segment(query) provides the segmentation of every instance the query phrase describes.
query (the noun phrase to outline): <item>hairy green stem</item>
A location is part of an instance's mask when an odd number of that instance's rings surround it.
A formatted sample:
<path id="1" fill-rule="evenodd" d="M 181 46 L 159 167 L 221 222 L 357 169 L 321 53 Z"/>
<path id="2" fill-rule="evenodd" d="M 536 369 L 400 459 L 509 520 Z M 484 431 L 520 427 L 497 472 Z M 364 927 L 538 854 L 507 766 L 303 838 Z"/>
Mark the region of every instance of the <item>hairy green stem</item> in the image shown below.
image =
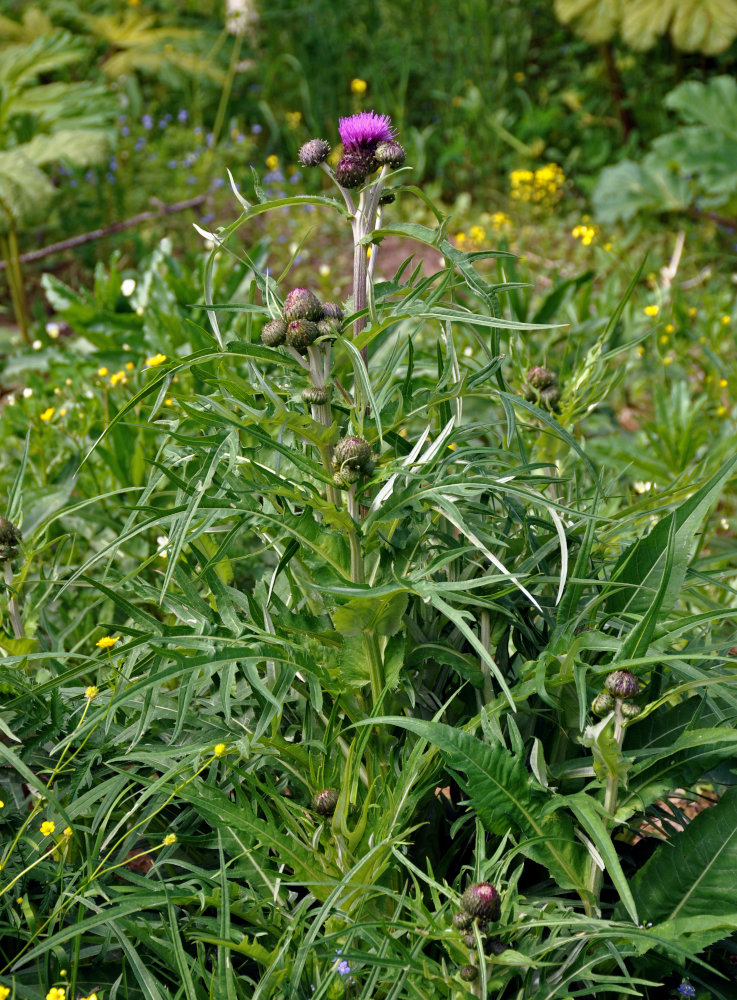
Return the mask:
<path id="1" fill-rule="evenodd" d="M 12 590 L 13 575 L 11 561 L 5 561 L 3 571 L 4 581 L 8 590 L 8 611 L 15 638 L 18 639 L 25 638 L 24 626 L 19 613 Z"/>
<path id="2" fill-rule="evenodd" d="M 613 819 L 617 808 L 619 784 L 620 780 L 618 774 L 608 773 L 606 781 L 604 803 L 605 811 L 609 817 Z M 593 911 L 590 915 L 595 915 L 599 909 L 599 902 L 603 878 L 603 871 L 592 857 L 591 857 L 589 872 L 589 886 L 593 901 Z M 614 730 L 613 737 L 620 751 L 623 745 L 624 735 L 624 718 L 622 712 L 622 700 L 616 698 L 614 712 Z"/>

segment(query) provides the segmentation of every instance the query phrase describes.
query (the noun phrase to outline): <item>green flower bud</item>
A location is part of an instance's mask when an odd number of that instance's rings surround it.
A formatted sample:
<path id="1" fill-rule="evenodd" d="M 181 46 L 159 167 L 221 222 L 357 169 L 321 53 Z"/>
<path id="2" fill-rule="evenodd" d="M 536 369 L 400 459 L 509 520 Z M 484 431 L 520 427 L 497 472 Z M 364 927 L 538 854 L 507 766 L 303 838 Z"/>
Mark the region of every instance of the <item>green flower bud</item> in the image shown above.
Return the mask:
<path id="1" fill-rule="evenodd" d="M 609 692 L 603 691 L 594 698 L 591 705 L 591 709 L 594 714 L 600 717 L 606 716 L 614 707 L 614 700 Z"/>
<path id="2" fill-rule="evenodd" d="M 483 920 L 495 921 L 499 919 L 501 908 L 501 903 L 499 895 L 494 886 L 487 882 L 481 882 L 473 885 L 466 889 L 461 899 L 461 905 L 463 909 L 474 917 Z"/>
<path id="3" fill-rule="evenodd" d="M 323 405 L 329 401 L 330 397 L 330 391 L 328 386 L 316 387 L 318 386 L 309 386 L 302 391 L 302 398 L 304 402 L 319 405 Z"/>
<path id="4" fill-rule="evenodd" d="M 462 937 L 464 944 L 469 948 L 476 948 L 476 940 L 475 935 L 471 932 L 466 932 Z"/>
<path id="5" fill-rule="evenodd" d="M 537 366 L 530 369 L 527 373 L 527 383 L 534 389 L 540 391 L 558 383 L 557 375 L 553 372 L 543 367 Z"/>
<path id="6" fill-rule="evenodd" d="M 322 139 L 314 138 L 305 143 L 300 149 L 298 155 L 299 162 L 304 166 L 317 166 L 326 160 L 331 148 L 327 141 Z"/>
<path id="7" fill-rule="evenodd" d="M 345 436 L 336 444 L 333 457 L 333 466 L 344 474 L 346 466 L 362 470 L 371 459 L 371 448 L 367 441 L 355 436 Z"/>
<path id="8" fill-rule="evenodd" d="M 459 969 L 459 975 L 462 980 L 466 982 L 473 982 L 478 976 L 478 967 L 472 964 L 468 964 Z"/>
<path id="9" fill-rule="evenodd" d="M 339 796 L 339 792 L 333 788 L 328 788 L 320 791 L 315 795 L 312 801 L 312 807 L 314 811 L 323 816 L 332 816 L 335 810 Z"/>
<path id="10" fill-rule="evenodd" d="M 18 553 L 18 546 L 22 537 L 20 530 L 10 521 L 4 517 L 0 516 L 0 563 L 14 559 Z"/>
<path id="11" fill-rule="evenodd" d="M 624 701 L 621 705 L 621 711 L 623 716 L 628 719 L 633 719 L 640 715 L 643 709 L 638 705 L 629 701 Z"/>
<path id="12" fill-rule="evenodd" d="M 290 291 L 285 298 L 283 309 L 283 316 L 287 323 L 302 319 L 316 322 L 323 318 L 323 308 L 316 296 L 306 288 L 297 288 Z"/>
<path id="13" fill-rule="evenodd" d="M 627 700 L 633 697 L 638 693 L 639 687 L 637 678 L 628 670 L 615 670 L 606 677 L 605 684 L 605 689 L 615 698 L 621 700 Z"/>
<path id="14" fill-rule="evenodd" d="M 266 323 L 262 329 L 261 334 L 262 342 L 269 347 L 276 347 L 284 344 L 287 326 L 283 319 L 275 319 Z"/>
<path id="15" fill-rule="evenodd" d="M 324 318 L 337 320 L 340 324 L 344 317 L 343 311 L 337 303 L 331 302 L 325 302 L 323 305 L 323 314 Z"/>
<path id="16" fill-rule="evenodd" d="M 406 159 L 406 153 L 401 144 L 394 140 L 389 140 L 378 144 L 375 153 L 375 158 L 379 165 L 387 165 L 393 168 L 397 168 L 403 165 Z"/>
<path id="17" fill-rule="evenodd" d="M 325 338 L 334 339 L 341 334 L 341 329 L 338 321 L 330 318 L 324 318 L 317 323 L 318 330 L 320 338 Z"/>
<path id="18" fill-rule="evenodd" d="M 541 407 L 551 412 L 559 412 L 560 389 L 555 385 L 541 391 L 539 401 Z"/>
<path id="19" fill-rule="evenodd" d="M 316 323 L 306 319 L 298 319 L 290 322 L 287 327 L 285 341 L 287 345 L 299 350 L 304 350 L 317 339 L 319 335 L 319 331 Z"/>
<path id="20" fill-rule="evenodd" d="M 340 472 L 335 472 L 333 476 L 333 484 L 339 489 L 347 489 L 349 484 L 348 483 Z"/>
<path id="21" fill-rule="evenodd" d="M 453 926 L 457 929 L 463 931 L 470 927 L 473 922 L 473 916 L 464 910 L 458 910 L 454 915 L 452 919 Z"/>

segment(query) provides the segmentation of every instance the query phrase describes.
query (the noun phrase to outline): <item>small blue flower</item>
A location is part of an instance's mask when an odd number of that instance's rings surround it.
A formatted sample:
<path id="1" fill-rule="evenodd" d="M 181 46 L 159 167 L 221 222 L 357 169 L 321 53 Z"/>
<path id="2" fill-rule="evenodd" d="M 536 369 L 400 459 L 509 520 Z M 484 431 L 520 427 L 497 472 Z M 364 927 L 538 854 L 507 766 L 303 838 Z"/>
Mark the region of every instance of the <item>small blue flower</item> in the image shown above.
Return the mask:
<path id="1" fill-rule="evenodd" d="M 136 141 L 134 148 L 138 151 L 142 150 L 146 143 L 146 139 L 143 137 L 139 137 Z"/>
<path id="2" fill-rule="evenodd" d="M 169 169 L 176 169 L 178 166 L 178 161 L 175 159 L 173 159 L 168 162 L 168 165 Z"/>
<path id="3" fill-rule="evenodd" d="M 191 175 L 187 177 L 187 184 L 191 186 L 196 184 L 197 182 L 197 177 Z"/>
<path id="4" fill-rule="evenodd" d="M 214 213 L 207 213 L 202 215 L 200 220 L 202 224 L 207 225 L 214 221 L 215 217 Z"/>
<path id="5" fill-rule="evenodd" d="M 292 184 L 295 184 L 299 182 L 301 176 L 298 172 L 294 172 L 289 178 L 289 182 Z"/>
<path id="6" fill-rule="evenodd" d="M 164 130 L 167 128 L 168 122 L 166 119 L 167 118 L 163 118 L 158 121 L 158 126 L 160 130 Z"/>
<path id="7" fill-rule="evenodd" d="M 677 993 L 682 997 L 687 998 L 692 998 L 696 997 L 696 991 L 694 987 L 689 983 L 683 981 L 677 989 Z"/>
<path id="8" fill-rule="evenodd" d="M 351 968 L 349 964 L 346 960 L 342 960 L 338 965 L 337 970 L 341 976 L 345 976 L 351 973 Z"/>
<path id="9" fill-rule="evenodd" d="M 118 163 L 116 157 L 111 157 L 109 164 L 109 169 L 112 173 L 118 169 Z"/>
<path id="10" fill-rule="evenodd" d="M 180 124 L 185 124 L 188 120 L 188 113 L 187 109 L 181 109 L 177 115 L 177 119 Z"/>
<path id="11" fill-rule="evenodd" d="M 260 134 L 262 131 L 262 126 L 257 123 L 252 125 L 251 130 L 252 134 Z"/>
<path id="12" fill-rule="evenodd" d="M 212 147 L 214 144 L 214 133 L 211 132 L 206 134 L 206 143 L 208 147 Z"/>
<path id="13" fill-rule="evenodd" d="M 212 181 L 210 186 L 214 189 L 218 189 L 224 186 L 226 182 L 224 178 L 220 177 L 215 177 Z"/>
<path id="14" fill-rule="evenodd" d="M 105 176 L 106 181 L 111 184 L 115 184 L 117 180 L 114 173 L 108 171 Z"/>
<path id="15" fill-rule="evenodd" d="M 203 130 L 201 126 L 196 126 L 193 131 L 196 137 L 202 135 Z"/>
<path id="16" fill-rule="evenodd" d="M 97 184 L 97 177 L 96 173 L 92 170 L 88 170 L 84 176 L 84 180 L 89 184 Z"/>
<path id="17" fill-rule="evenodd" d="M 120 132 L 123 137 L 127 137 L 128 136 L 130 131 L 128 126 L 127 125 L 123 125 L 120 130 Z"/>
<path id="18" fill-rule="evenodd" d="M 143 126 L 146 130 L 150 130 L 153 126 L 153 117 L 149 114 L 144 114 L 142 117 L 141 122 Z"/>

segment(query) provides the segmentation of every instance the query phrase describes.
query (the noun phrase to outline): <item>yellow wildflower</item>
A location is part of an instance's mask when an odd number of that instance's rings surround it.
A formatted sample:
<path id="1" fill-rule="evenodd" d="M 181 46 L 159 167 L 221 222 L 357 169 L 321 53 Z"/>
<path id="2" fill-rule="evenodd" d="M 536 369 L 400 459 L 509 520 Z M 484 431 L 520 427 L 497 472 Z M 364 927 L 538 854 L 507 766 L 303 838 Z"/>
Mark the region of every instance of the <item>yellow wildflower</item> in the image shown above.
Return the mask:
<path id="1" fill-rule="evenodd" d="M 652 304 L 644 307 L 644 313 L 649 317 L 653 318 L 657 316 L 661 308 L 656 304 Z"/>
<path id="2" fill-rule="evenodd" d="M 112 647 L 121 637 L 119 636 L 112 636 L 108 635 L 103 637 L 97 641 L 96 646 L 100 648 L 107 649 Z"/>
<path id="3" fill-rule="evenodd" d="M 456 234 L 455 239 L 457 245 L 462 246 L 467 242 L 468 238 L 465 232 L 460 232 Z"/>
<path id="4" fill-rule="evenodd" d="M 52 987 L 46 995 L 46 1000 L 65 1000 L 66 996 L 66 988 Z"/>
<path id="5" fill-rule="evenodd" d="M 127 362 L 125 365 L 125 369 L 128 371 L 133 371 L 136 365 L 132 362 Z"/>
<path id="6" fill-rule="evenodd" d="M 88 700 L 93 700 L 99 693 L 99 689 L 96 685 L 91 685 L 85 688 L 84 697 Z"/>
<path id="7" fill-rule="evenodd" d="M 669 336 L 666 334 L 664 334 L 660 336 L 659 341 L 661 344 L 667 344 L 669 341 Z"/>
<path id="8" fill-rule="evenodd" d="M 114 387 L 121 383 L 125 383 L 127 379 L 125 371 L 121 370 L 120 371 L 113 373 L 110 377 L 109 381 L 111 386 Z"/>
<path id="9" fill-rule="evenodd" d="M 358 78 L 354 78 L 350 84 L 351 93 L 357 96 L 361 96 L 366 93 L 367 87 L 367 83 L 365 80 Z"/>
<path id="10" fill-rule="evenodd" d="M 64 417 L 67 413 L 68 412 L 66 408 L 62 408 L 59 412 L 60 417 Z"/>
<path id="11" fill-rule="evenodd" d="M 71 827 L 66 827 L 63 831 L 63 835 L 67 838 L 71 838 L 73 832 Z"/>
<path id="12" fill-rule="evenodd" d="M 47 820 L 41 824 L 40 831 L 43 836 L 48 836 L 54 833 L 55 829 L 55 825 L 54 821 Z"/>
<path id="13" fill-rule="evenodd" d="M 693 307 L 689 308 L 688 313 L 690 318 L 694 318 L 697 314 L 697 309 L 696 307 Z"/>
<path id="14" fill-rule="evenodd" d="M 723 325 L 727 325 L 730 324 L 731 320 L 731 316 L 725 314 L 721 317 L 720 321 Z"/>
<path id="15" fill-rule="evenodd" d="M 288 127 L 293 130 L 297 129 L 301 122 L 302 118 L 302 113 L 298 111 L 285 112 L 287 113 L 285 115 Z"/>
<path id="16" fill-rule="evenodd" d="M 663 363 L 664 365 L 668 365 L 672 364 L 673 359 L 671 356 L 667 356 L 663 358 Z"/>
<path id="17" fill-rule="evenodd" d="M 727 415 L 728 410 L 726 406 L 722 405 L 718 407 L 716 412 L 718 416 L 722 417 Z"/>
<path id="18" fill-rule="evenodd" d="M 171 846 L 175 843 L 177 839 L 176 834 L 172 833 L 168 833 L 163 839 L 163 844 L 167 846 Z"/>
<path id="19" fill-rule="evenodd" d="M 0 1000 L 5 1000 L 10 994 L 10 988 L 4 986 L 0 986 Z"/>
<path id="20" fill-rule="evenodd" d="M 667 334 L 671 334 L 675 331 L 675 327 L 673 324 L 669 323 L 664 327 L 665 331 Z"/>
<path id="21" fill-rule="evenodd" d="M 149 367 L 156 367 L 160 365 L 167 360 L 167 356 L 161 353 L 157 353 L 151 357 L 146 360 L 145 364 Z"/>
<path id="22" fill-rule="evenodd" d="M 52 418 L 55 412 L 55 407 L 49 407 L 39 415 L 40 420 L 44 422 L 49 422 Z"/>
<path id="23" fill-rule="evenodd" d="M 225 743 L 217 743 L 214 748 L 214 755 L 217 757 L 222 757 L 227 752 L 227 748 Z"/>
<path id="24" fill-rule="evenodd" d="M 703 345 L 707 344 L 707 337 L 703 336 L 699 338 L 699 343 Z"/>
<path id="25" fill-rule="evenodd" d="M 81 1000 L 98 1000 L 97 994 L 96 993 L 92 993 L 87 997 L 81 998 Z"/>
<path id="26" fill-rule="evenodd" d="M 469 231 L 469 235 L 472 241 L 477 244 L 482 244 L 486 237 L 486 232 L 480 225 L 473 225 Z"/>
<path id="27" fill-rule="evenodd" d="M 492 225 L 495 231 L 498 232 L 510 228 L 512 224 L 511 218 L 505 213 L 501 211 L 499 211 L 492 214 L 491 219 Z"/>
<path id="28" fill-rule="evenodd" d="M 721 388 L 726 388 L 728 385 L 728 381 L 726 378 L 722 378 L 721 380 L 720 378 L 719 384 Z"/>
<path id="29" fill-rule="evenodd" d="M 4 808 L 4 801 L 0 800 L 0 809 Z M 1 997 L 0 999 L 1 1000 Z"/>
<path id="30" fill-rule="evenodd" d="M 524 82 L 525 78 L 525 73 L 521 71 L 518 71 L 513 74 L 513 79 L 516 83 L 520 83 Z"/>
<path id="31" fill-rule="evenodd" d="M 101 366 L 97 371 L 97 375 L 102 378 L 103 377 L 107 376 L 109 374 L 109 370 L 106 366 Z"/>
<path id="32" fill-rule="evenodd" d="M 608 242 L 603 245 L 603 249 L 608 252 L 612 250 L 613 246 L 612 242 Z"/>
<path id="33" fill-rule="evenodd" d="M 279 158 L 274 153 L 266 157 L 265 164 L 268 170 L 272 171 L 277 169 L 279 165 Z"/>

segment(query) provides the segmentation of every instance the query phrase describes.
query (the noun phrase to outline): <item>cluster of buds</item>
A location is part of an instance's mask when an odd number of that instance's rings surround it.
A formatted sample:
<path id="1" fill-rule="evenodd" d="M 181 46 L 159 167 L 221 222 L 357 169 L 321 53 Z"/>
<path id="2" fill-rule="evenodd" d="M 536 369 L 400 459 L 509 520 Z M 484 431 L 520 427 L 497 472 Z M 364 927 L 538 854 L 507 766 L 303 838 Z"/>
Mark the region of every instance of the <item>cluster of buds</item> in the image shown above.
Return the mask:
<path id="1" fill-rule="evenodd" d="M 269 347 L 288 346 L 304 354 L 311 345 L 319 339 L 334 339 L 340 334 L 343 315 L 340 306 L 332 302 L 321 303 L 313 293 L 305 288 L 296 288 L 289 292 L 285 299 L 281 316 L 266 323 L 261 332 L 262 342 Z"/>
<path id="2" fill-rule="evenodd" d="M 483 934 L 489 924 L 498 920 L 501 913 L 501 899 L 494 886 L 487 882 L 480 882 L 472 885 L 466 889 L 461 898 L 460 907 L 452 918 L 453 925 L 461 934 L 464 943 L 470 950 L 476 946 L 476 937 L 472 929 L 474 922 Z M 502 953 L 508 947 L 497 938 L 487 938 L 484 943 L 486 951 L 497 955 Z M 465 981 L 473 981 L 479 973 L 476 965 L 466 965 L 459 970 L 460 977 Z"/>
<path id="3" fill-rule="evenodd" d="M 632 701 L 639 691 L 639 683 L 637 679 L 630 671 L 621 669 L 611 672 L 606 678 L 603 690 L 593 699 L 591 707 L 593 713 L 600 717 L 604 717 L 615 708 L 616 704 L 619 703 L 621 714 L 626 719 L 634 718 L 643 710 Z"/>
<path id="4" fill-rule="evenodd" d="M 551 412 L 555 412 L 559 410 L 560 391 L 557 374 L 544 367 L 538 366 L 532 368 L 527 372 L 524 393 L 526 399 Z"/>
<path id="5" fill-rule="evenodd" d="M 0 562 L 4 562 L 12 560 L 16 558 L 18 553 L 18 546 L 22 537 L 20 530 L 10 521 L 7 518 L 0 516 Z"/>
<path id="6" fill-rule="evenodd" d="M 405 151 L 396 138 L 388 117 L 371 111 L 340 119 L 339 130 L 343 148 L 342 154 L 335 168 L 335 178 L 342 187 L 350 189 L 361 187 L 372 173 L 384 166 L 395 169 L 402 166 L 406 157 Z M 330 151 L 330 145 L 324 140 L 315 138 L 310 140 L 301 147 L 298 156 L 299 162 L 304 166 L 318 166 L 326 160 Z"/>
<path id="7" fill-rule="evenodd" d="M 334 473 L 333 480 L 335 485 L 340 489 L 345 489 L 357 483 L 362 475 L 369 476 L 373 473 L 374 467 L 369 443 L 360 437 L 349 435 L 339 440 L 333 452 L 332 462 Z"/>

